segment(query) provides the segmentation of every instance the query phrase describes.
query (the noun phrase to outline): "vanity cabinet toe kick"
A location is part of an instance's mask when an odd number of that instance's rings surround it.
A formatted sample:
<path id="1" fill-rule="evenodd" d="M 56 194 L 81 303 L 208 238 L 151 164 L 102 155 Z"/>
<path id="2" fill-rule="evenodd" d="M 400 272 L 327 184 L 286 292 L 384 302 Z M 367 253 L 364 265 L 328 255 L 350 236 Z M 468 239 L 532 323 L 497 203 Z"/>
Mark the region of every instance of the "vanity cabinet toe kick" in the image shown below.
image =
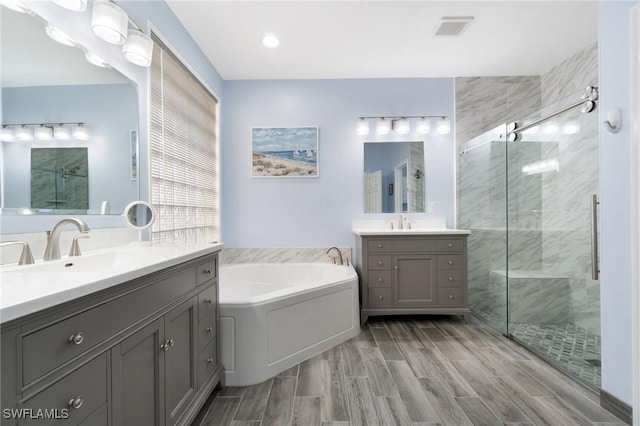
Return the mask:
<path id="1" fill-rule="evenodd" d="M 111 425 L 130 424 L 187 425 L 191 423 L 214 388 L 222 383 L 223 372 L 218 353 L 218 258 L 216 252 L 151 274 L 49 309 L 13 320 L 1 326 L 1 425 L 59 424 L 64 425 Z"/>
<path id="2" fill-rule="evenodd" d="M 356 266 L 360 280 L 361 324 L 365 324 L 369 316 L 417 314 L 429 314 L 460 315 L 464 318 L 470 312 L 467 299 L 467 235 L 463 234 L 453 235 L 356 236 L 357 261 Z"/>

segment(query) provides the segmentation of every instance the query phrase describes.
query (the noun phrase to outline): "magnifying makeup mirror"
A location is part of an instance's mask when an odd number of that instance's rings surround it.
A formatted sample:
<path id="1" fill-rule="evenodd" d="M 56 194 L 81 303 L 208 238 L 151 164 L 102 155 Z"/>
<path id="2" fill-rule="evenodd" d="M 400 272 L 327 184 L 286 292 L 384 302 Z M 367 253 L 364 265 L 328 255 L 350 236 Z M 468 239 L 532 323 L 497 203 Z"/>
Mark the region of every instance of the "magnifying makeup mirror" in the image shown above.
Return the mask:
<path id="1" fill-rule="evenodd" d="M 138 241 L 130 244 L 140 246 L 151 245 L 151 241 L 143 241 L 142 236 L 142 232 L 146 229 L 152 226 L 155 220 L 155 214 L 151 205 L 145 201 L 138 200 L 130 203 L 125 207 L 122 215 L 125 225 L 130 228 L 138 231 Z"/>

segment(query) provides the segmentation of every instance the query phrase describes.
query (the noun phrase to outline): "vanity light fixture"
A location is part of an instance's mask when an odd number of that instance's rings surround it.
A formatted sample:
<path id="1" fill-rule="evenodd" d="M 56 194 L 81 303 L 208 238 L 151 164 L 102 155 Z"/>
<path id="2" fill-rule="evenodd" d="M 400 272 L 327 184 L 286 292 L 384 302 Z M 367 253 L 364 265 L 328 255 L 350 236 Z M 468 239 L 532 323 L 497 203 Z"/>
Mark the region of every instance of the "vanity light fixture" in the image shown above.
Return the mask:
<path id="1" fill-rule="evenodd" d="M 22 126 L 15 129 L 15 140 L 20 141 L 32 141 L 33 139 L 33 129 L 24 125 L 22 125 Z"/>
<path id="2" fill-rule="evenodd" d="M 418 134 L 428 134 L 431 130 L 431 119 L 438 119 L 436 126 L 436 132 L 441 135 L 449 134 L 451 131 L 451 124 L 449 118 L 445 116 L 421 115 L 423 116 L 407 116 L 391 117 L 387 116 L 383 117 L 367 116 L 359 117 L 356 124 L 356 133 L 359 135 L 367 135 L 369 132 L 369 120 L 376 120 L 376 133 L 380 135 L 387 135 L 392 130 L 399 135 L 405 135 L 411 133 L 411 120 L 415 118 L 415 132 Z"/>
<path id="3" fill-rule="evenodd" d="M 438 134 L 442 135 L 449 134 L 451 131 L 451 126 L 450 121 L 447 117 L 442 117 L 442 119 L 437 122 L 436 131 Z"/>
<path id="4" fill-rule="evenodd" d="M 416 126 L 416 133 L 421 134 L 426 134 L 430 133 L 431 129 L 430 120 L 426 117 L 421 117 L 417 119 Z"/>
<path id="5" fill-rule="evenodd" d="M 56 4 L 66 9 L 77 12 L 82 12 L 86 10 L 87 6 L 87 0 L 51 0 Z"/>
<path id="6" fill-rule="evenodd" d="M 127 32 L 129 19 L 125 11 L 114 3 L 108 0 L 94 0 L 91 23 L 91 28 L 94 34 L 103 40 L 109 43 L 119 45 L 123 45 L 127 38 Z"/>
<path id="7" fill-rule="evenodd" d="M 377 119 L 376 124 L 376 133 L 379 135 L 385 135 L 389 134 L 390 130 L 390 126 L 389 121 L 388 121 L 384 119 L 386 118 L 382 117 Z"/>
<path id="8" fill-rule="evenodd" d="M 16 141 L 31 141 L 35 139 L 39 141 L 46 141 L 54 139 L 61 140 L 69 140 L 73 139 L 80 140 L 89 140 L 89 133 L 84 122 L 75 122 L 67 123 L 35 123 L 13 124 L 3 124 L 0 133 L 0 139 L 7 142 Z"/>
<path id="9" fill-rule="evenodd" d="M 3 141 L 9 142 L 13 142 L 15 139 L 14 129 L 12 127 L 4 126 L 4 124 L 0 130 L 0 140 Z"/>
<path id="10" fill-rule="evenodd" d="M 149 67 L 151 65 L 153 49 L 153 40 L 146 34 L 138 29 L 128 30 L 127 40 L 123 47 L 123 56 L 129 61 L 134 64 L 145 67 Z"/>
<path id="11" fill-rule="evenodd" d="M 68 46 L 72 47 L 76 45 L 75 41 L 67 34 L 61 30 L 57 27 L 49 23 L 45 28 L 46 33 L 50 38 L 59 43 Z"/>
<path id="12" fill-rule="evenodd" d="M 365 118 L 359 118 L 356 125 L 356 133 L 359 135 L 368 135 L 370 131 L 369 121 Z"/>
<path id="13" fill-rule="evenodd" d="M 53 137 L 53 132 L 51 127 L 43 125 L 40 125 L 40 127 L 36 127 L 34 131 L 34 135 L 36 140 L 44 141 L 51 140 Z"/>
<path id="14" fill-rule="evenodd" d="M 89 138 L 89 134 L 86 127 L 84 123 L 79 123 L 73 128 L 73 132 L 72 134 L 74 139 L 79 140 L 88 140 Z"/>

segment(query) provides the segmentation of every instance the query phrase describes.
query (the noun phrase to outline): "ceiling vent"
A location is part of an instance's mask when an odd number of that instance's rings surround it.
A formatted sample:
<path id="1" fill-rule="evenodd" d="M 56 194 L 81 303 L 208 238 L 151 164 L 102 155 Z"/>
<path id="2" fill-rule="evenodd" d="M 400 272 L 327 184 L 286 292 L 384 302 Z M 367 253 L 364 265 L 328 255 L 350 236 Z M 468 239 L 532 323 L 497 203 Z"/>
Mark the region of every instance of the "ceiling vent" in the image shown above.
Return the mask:
<path id="1" fill-rule="evenodd" d="M 462 33 L 473 20 L 474 18 L 473 16 L 469 16 L 453 17 L 446 16 L 441 18 L 441 22 L 440 25 L 436 31 L 435 36 L 458 36 L 462 34 Z"/>

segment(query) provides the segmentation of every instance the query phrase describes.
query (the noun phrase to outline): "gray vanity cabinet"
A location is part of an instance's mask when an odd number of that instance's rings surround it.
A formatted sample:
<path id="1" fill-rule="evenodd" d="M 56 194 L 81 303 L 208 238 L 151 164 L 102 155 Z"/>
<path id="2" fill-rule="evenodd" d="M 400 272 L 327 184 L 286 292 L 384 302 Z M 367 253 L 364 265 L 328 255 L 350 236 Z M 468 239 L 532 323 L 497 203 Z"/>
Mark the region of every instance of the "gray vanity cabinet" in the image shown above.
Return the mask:
<path id="1" fill-rule="evenodd" d="M 213 254 L 177 265 L 65 304 L 2 324 L 2 425 L 32 424 L 5 414 L 6 409 L 58 410 L 61 415 L 68 410 L 68 417 L 55 420 L 56 425 L 109 425 L 114 426 L 139 425 L 189 425 L 211 392 L 222 380 L 223 370 L 218 361 L 217 348 L 218 329 L 217 312 L 218 290 L 217 257 Z M 34 424 L 50 424 L 51 420 L 33 419 Z"/>
<path id="2" fill-rule="evenodd" d="M 436 314 L 463 315 L 470 313 L 467 302 L 466 235 L 452 234 L 438 235 L 416 235 L 392 236 L 386 235 L 356 236 L 356 247 L 357 253 L 356 268 L 360 276 L 361 292 L 361 324 L 365 323 L 370 315 Z"/>

